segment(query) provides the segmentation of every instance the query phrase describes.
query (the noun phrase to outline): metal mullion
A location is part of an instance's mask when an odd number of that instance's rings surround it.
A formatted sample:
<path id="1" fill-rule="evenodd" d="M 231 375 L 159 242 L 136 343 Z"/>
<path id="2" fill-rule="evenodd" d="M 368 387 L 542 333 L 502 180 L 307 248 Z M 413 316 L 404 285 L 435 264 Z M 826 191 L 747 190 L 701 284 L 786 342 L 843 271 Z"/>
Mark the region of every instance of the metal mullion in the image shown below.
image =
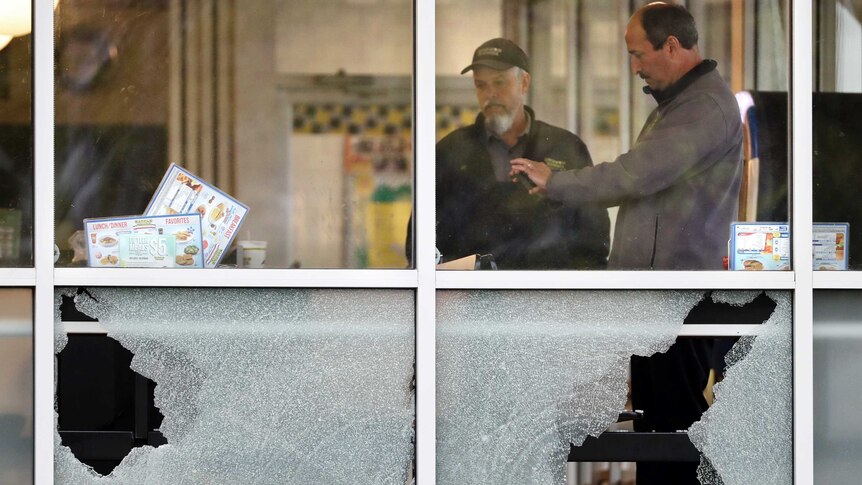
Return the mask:
<path id="1" fill-rule="evenodd" d="M 416 299 L 416 476 L 418 485 L 432 485 L 436 483 L 436 305 L 435 258 L 435 129 L 436 94 L 435 71 L 435 28 L 435 0 L 417 0 L 414 4 L 414 113 L 416 194 L 414 214 L 415 242 L 414 258 L 418 274 L 418 285 Z"/>
<path id="2" fill-rule="evenodd" d="M 33 0 L 33 108 L 35 169 L 34 186 L 35 235 L 34 242 L 35 292 L 34 303 L 34 483 L 38 485 L 52 484 L 54 477 L 54 331 L 53 268 L 54 242 L 54 40 L 54 19 L 53 2 L 49 0 Z"/>
<path id="3" fill-rule="evenodd" d="M 327 269 L 156 269 L 134 268 L 56 268 L 55 273 L 55 284 L 59 286 L 109 286 L 132 287 L 272 287 L 343 288 L 415 288 L 417 284 L 417 272 L 413 270 L 397 270 L 375 269 L 371 270 Z"/>
<path id="4" fill-rule="evenodd" d="M 812 97 L 813 61 L 812 23 L 813 7 L 811 0 L 792 0 L 791 9 L 790 50 L 791 54 L 789 75 L 791 100 L 790 133 L 792 160 L 792 220 L 792 247 L 796 281 L 793 305 L 793 448 L 794 484 L 812 484 L 814 467 L 813 442 L 813 325 L 812 216 L 813 195 L 812 184 L 813 173 L 812 150 Z"/>
<path id="5" fill-rule="evenodd" d="M 31 287 L 35 286 L 36 280 L 36 271 L 32 268 L 0 268 L 0 287 Z"/>
<path id="6" fill-rule="evenodd" d="M 677 335 L 687 337 L 725 337 L 754 336 L 758 335 L 765 326 L 758 324 L 712 323 L 714 324 L 688 324 L 682 325 L 680 330 Z"/>
<path id="7" fill-rule="evenodd" d="M 820 289 L 862 289 L 862 271 L 815 271 L 812 276 L 813 288 Z"/>
<path id="8" fill-rule="evenodd" d="M 791 290 L 795 288 L 794 272 L 672 271 L 438 271 L 436 280 L 438 289 L 635 289 L 639 290 L 648 289 L 670 290 L 687 289 L 719 289 L 730 290 L 753 289 L 776 289 Z"/>

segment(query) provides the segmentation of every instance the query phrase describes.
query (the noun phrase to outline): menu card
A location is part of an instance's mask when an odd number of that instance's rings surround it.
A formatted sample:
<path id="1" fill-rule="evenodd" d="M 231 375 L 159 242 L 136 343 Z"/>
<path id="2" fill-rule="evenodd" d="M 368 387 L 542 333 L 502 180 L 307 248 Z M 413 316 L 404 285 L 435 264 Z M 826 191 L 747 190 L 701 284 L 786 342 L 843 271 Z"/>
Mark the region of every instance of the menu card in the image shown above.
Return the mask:
<path id="1" fill-rule="evenodd" d="M 789 224 L 776 222 L 750 223 L 738 223 L 731 223 L 731 253 L 729 259 L 729 270 L 790 270 L 790 235 Z"/>
<path id="2" fill-rule="evenodd" d="M 203 268 L 203 241 L 201 235 L 201 218 L 199 213 L 157 216 L 137 216 L 84 219 L 84 227 L 87 240 L 88 267 L 156 267 Z"/>
<path id="3" fill-rule="evenodd" d="M 189 213 L 197 213 L 201 215 L 204 267 L 213 268 L 218 265 L 234 239 L 241 224 L 248 212 L 248 207 L 217 188 L 175 164 L 172 163 L 143 214 L 148 215 L 169 215 Z"/>
<path id="4" fill-rule="evenodd" d="M 815 223 L 813 227 L 813 235 L 812 239 L 813 251 L 813 270 L 848 270 L 848 257 L 849 253 L 847 249 L 849 228 L 849 223 Z"/>

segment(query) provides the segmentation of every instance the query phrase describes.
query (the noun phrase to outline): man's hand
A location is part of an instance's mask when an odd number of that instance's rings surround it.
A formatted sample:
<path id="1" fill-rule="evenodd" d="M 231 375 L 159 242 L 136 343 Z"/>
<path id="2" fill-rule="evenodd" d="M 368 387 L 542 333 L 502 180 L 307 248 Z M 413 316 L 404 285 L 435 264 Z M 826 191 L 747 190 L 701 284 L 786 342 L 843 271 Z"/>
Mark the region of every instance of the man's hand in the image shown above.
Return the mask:
<path id="1" fill-rule="evenodd" d="M 543 194 L 547 192 L 546 187 L 552 172 L 548 166 L 542 162 L 538 162 L 523 158 L 518 158 L 510 161 L 512 168 L 509 175 L 513 178 L 513 182 L 517 182 L 516 176 L 520 173 L 526 175 L 536 186 L 529 190 L 529 194 Z"/>

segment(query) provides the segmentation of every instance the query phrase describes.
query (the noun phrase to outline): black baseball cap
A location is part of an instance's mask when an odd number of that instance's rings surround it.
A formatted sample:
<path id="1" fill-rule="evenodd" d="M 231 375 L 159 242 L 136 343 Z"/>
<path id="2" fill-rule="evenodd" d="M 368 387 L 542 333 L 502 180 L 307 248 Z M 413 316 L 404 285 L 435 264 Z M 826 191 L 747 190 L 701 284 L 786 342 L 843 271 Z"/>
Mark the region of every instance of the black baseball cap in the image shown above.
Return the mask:
<path id="1" fill-rule="evenodd" d="M 527 54 L 516 44 L 510 40 L 503 38 L 494 38 L 483 43 L 475 50 L 471 64 L 462 70 L 461 75 L 480 66 L 488 67 L 497 70 L 505 70 L 515 66 L 529 72 L 529 60 Z"/>

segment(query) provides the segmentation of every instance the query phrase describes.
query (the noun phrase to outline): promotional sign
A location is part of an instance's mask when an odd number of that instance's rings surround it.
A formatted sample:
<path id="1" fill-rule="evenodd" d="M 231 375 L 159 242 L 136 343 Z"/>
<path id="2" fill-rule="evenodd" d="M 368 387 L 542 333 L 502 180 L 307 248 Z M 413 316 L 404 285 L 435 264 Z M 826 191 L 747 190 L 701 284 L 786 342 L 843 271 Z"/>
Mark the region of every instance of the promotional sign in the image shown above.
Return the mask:
<path id="1" fill-rule="evenodd" d="M 751 271 L 766 270 L 790 270 L 790 236 L 789 223 L 766 222 L 764 223 L 731 223 L 731 243 L 729 265 L 729 270 L 747 270 Z"/>
<path id="2" fill-rule="evenodd" d="M 233 241 L 242 222 L 249 210 L 247 206 L 177 165 L 172 163 L 143 214 L 148 216 L 159 215 L 171 215 L 189 213 L 198 213 L 201 218 L 204 264 L 205 268 L 215 268 L 222 259 Z"/>
<path id="3" fill-rule="evenodd" d="M 121 267 L 173 267 L 176 260 L 176 237 L 154 234 L 121 234 L 119 239 L 120 263 Z"/>
<path id="4" fill-rule="evenodd" d="M 157 216 L 134 216 L 111 218 L 84 219 L 84 228 L 87 241 L 88 259 L 88 267 L 158 267 L 203 268 L 203 244 L 200 213 Z"/>
<path id="5" fill-rule="evenodd" d="M 849 255 L 848 246 L 849 223 L 815 223 L 813 227 L 812 245 L 813 247 L 813 270 L 847 270 Z"/>

